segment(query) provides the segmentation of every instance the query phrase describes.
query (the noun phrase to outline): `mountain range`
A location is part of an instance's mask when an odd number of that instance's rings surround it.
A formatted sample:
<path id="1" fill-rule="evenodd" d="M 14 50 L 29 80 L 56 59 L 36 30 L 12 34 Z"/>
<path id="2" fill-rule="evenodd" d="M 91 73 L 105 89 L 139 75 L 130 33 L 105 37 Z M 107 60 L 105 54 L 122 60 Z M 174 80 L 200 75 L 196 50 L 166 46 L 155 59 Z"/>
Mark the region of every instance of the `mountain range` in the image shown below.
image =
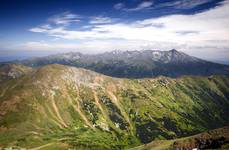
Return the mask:
<path id="1" fill-rule="evenodd" d="M 32 67 L 36 67 L 43 66 L 49 64 L 59 64 L 72 66 L 79 67 L 87 69 L 110 76 L 114 77 L 127 78 L 137 78 L 156 77 L 161 75 L 171 77 L 177 77 L 185 75 L 196 75 L 200 76 L 219 75 L 229 75 L 229 66 L 215 63 L 207 61 L 191 56 L 179 51 L 174 49 L 169 51 L 150 50 L 138 51 L 117 51 L 119 50 L 97 54 L 84 54 L 76 52 L 72 52 L 68 53 L 52 55 L 45 57 L 39 57 L 25 60 L 21 61 L 17 61 L 14 63 L 19 63 L 28 66 Z"/>
<path id="2" fill-rule="evenodd" d="M 29 67 L 17 64 L 2 64 L 0 67 L 0 148 L 53 149 L 82 149 L 84 150 L 127 149 L 158 140 L 167 140 L 185 137 L 209 130 L 229 125 L 229 80 L 228 76 L 221 75 L 203 76 L 183 76 L 175 78 L 159 76 L 155 78 L 134 79 L 110 77 L 90 70 L 52 63 L 62 63 L 74 66 L 80 62 L 79 60 L 86 62 L 86 56 L 75 53 L 70 53 L 63 55 L 58 55 L 24 61 L 23 63 L 34 67 Z M 88 64 L 104 58 L 104 62 L 113 58 L 113 56 L 115 61 L 119 56 L 120 60 L 126 60 L 120 56 L 131 58 L 123 64 L 130 62 L 138 64 L 142 61 L 134 61 L 140 54 L 147 58 L 156 55 L 155 51 L 145 51 L 143 52 L 119 52 L 103 53 L 108 57 L 102 57 L 88 56 Z M 178 65 L 183 64 L 189 64 L 194 62 L 202 64 L 209 64 L 209 63 L 173 50 L 168 52 L 158 52 L 162 54 L 171 54 L 170 59 L 162 57 L 158 58 L 161 62 Z M 210 63 L 219 67 L 228 68 L 226 66 Z M 139 77 L 144 74 L 138 74 L 129 77 Z M 126 77 L 126 74 L 121 74 L 122 77 Z M 142 65 L 148 64 L 146 60 Z M 95 63 L 97 68 L 99 63 Z M 153 55 L 145 55 L 149 53 Z"/>

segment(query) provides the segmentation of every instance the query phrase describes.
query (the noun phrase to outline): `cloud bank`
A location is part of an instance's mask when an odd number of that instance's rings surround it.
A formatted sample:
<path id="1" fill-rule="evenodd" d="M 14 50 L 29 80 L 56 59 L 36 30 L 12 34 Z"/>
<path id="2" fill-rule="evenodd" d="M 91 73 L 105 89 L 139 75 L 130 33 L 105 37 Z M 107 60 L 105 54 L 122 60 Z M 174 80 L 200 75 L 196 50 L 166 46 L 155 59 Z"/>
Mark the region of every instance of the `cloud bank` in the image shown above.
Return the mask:
<path id="1" fill-rule="evenodd" d="M 152 18 L 130 22 L 118 21 L 113 18 L 100 16 L 88 18 L 88 23 L 81 27 L 85 30 L 68 28 L 67 25 L 86 19 L 70 12 L 55 16 L 48 20 L 45 25 L 39 26 L 29 29 L 29 31 L 36 33 L 42 33 L 50 37 L 74 41 L 78 41 L 73 44 L 50 42 L 37 42 L 33 41 L 23 44 L 24 48 L 45 50 L 64 49 L 75 50 L 89 52 L 100 52 L 117 49 L 124 50 L 158 49 L 162 49 L 162 50 L 175 48 L 186 52 L 193 55 L 204 55 L 201 57 L 216 57 L 215 52 L 217 51 L 218 55 L 225 54 L 224 57 L 229 58 L 229 54 L 224 52 L 229 50 L 229 1 L 223 1 L 221 5 L 201 13 L 190 15 L 173 15 L 156 18 Z M 137 11 L 151 6 L 154 4 L 150 2 L 142 2 L 136 8 L 127 8 L 132 11 Z M 193 7 L 207 2 L 207 0 L 197 1 L 191 5 L 187 3 L 177 4 L 172 4 L 175 6 L 184 7 Z M 115 9 L 126 9 L 124 4 L 119 3 L 115 5 Z M 53 22 L 57 26 L 51 26 Z M 205 56 L 207 52 L 210 56 Z"/>

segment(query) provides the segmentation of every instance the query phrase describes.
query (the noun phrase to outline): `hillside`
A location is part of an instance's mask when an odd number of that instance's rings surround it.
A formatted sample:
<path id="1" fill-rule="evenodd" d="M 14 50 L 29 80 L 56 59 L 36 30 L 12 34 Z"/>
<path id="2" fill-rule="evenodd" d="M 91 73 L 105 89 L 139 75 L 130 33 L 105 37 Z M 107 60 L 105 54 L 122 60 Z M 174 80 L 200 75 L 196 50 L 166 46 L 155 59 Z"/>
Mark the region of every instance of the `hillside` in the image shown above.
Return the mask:
<path id="1" fill-rule="evenodd" d="M 18 65 L 14 64 L 6 63 L 7 64 L 2 63 L 4 64 L 0 64 L 0 82 L 3 81 L 14 78 L 17 78 L 26 74 L 32 71 L 32 68 L 17 64 Z"/>
<path id="2" fill-rule="evenodd" d="M 229 78 L 225 76 L 195 77 L 185 76 L 178 78 L 159 77 L 155 78 L 135 79 L 127 79 L 113 78 L 84 69 L 54 64 L 55 65 L 48 65 L 28 71 L 22 76 L 3 81 L 0 85 L 0 147 L 10 147 L 15 146 L 24 148 L 59 149 L 75 148 L 80 149 L 127 149 L 133 147 L 159 139 L 172 139 L 192 135 L 203 131 L 229 125 L 229 91 Z"/>
<path id="3" fill-rule="evenodd" d="M 183 149 L 223 149 L 221 150 L 225 149 L 225 150 L 229 148 L 229 126 L 226 127 L 208 131 L 203 133 L 188 137 L 178 139 L 170 140 L 157 140 L 147 144 L 130 149 L 131 150 L 164 150 Z"/>
<path id="4" fill-rule="evenodd" d="M 40 57 L 17 62 L 25 65 L 33 67 L 42 66 L 49 64 L 60 64 L 67 65 L 84 68 L 98 72 L 107 75 L 115 77 L 137 78 L 150 77 L 165 76 L 174 77 L 178 77 L 184 75 L 199 75 L 203 76 L 216 75 L 229 75 L 229 66 L 210 62 L 194 57 L 188 55 L 182 52 L 173 49 L 169 51 L 149 50 L 141 51 L 115 51 L 98 54 L 91 55 L 87 54 L 82 54 L 77 52 L 73 53 L 74 52 L 69 53 L 52 55 L 45 57 Z"/>

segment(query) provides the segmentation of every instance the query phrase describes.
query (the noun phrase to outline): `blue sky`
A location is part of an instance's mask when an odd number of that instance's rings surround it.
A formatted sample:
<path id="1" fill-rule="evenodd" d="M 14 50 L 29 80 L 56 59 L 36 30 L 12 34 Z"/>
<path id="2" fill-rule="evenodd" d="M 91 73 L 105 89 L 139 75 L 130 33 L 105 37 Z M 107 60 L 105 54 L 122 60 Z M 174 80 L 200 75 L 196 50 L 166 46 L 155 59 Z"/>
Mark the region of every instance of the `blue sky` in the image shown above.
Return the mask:
<path id="1" fill-rule="evenodd" d="M 40 56 L 63 52 L 76 51 L 84 53 L 100 53 L 106 51 L 117 50 L 135 50 L 154 49 L 165 50 L 176 49 L 187 53 L 194 56 L 210 60 L 221 61 L 229 61 L 229 0 L 215 0 L 122 0 L 67 0 L 63 1 L 59 0 L 0 0 L 0 61 L 27 58 L 25 57 Z"/>

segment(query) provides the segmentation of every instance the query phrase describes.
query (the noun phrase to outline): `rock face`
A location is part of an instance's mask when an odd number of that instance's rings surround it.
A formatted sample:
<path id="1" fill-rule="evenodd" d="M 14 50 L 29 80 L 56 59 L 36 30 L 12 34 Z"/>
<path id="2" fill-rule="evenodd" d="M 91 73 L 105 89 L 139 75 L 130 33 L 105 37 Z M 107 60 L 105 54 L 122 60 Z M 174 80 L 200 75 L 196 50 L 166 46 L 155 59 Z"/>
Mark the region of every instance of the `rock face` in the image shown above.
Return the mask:
<path id="1" fill-rule="evenodd" d="M 66 149 L 70 148 L 85 149 L 125 149 L 150 142 L 157 139 L 168 139 L 186 136 L 201 132 L 207 130 L 228 125 L 229 121 L 229 82 L 229 78 L 225 76 L 195 77 L 190 77 L 186 76 L 178 78 L 161 77 L 144 79 L 123 79 L 106 76 L 89 70 L 60 65 L 48 65 L 42 67 L 36 68 L 14 79 L 8 79 L 3 81 L 0 85 L 0 147 L 19 146 L 23 148 L 39 148 L 40 146 L 47 149 Z"/>
<path id="2" fill-rule="evenodd" d="M 116 51 L 108 52 L 100 54 L 92 55 L 86 55 L 79 53 L 69 53 L 53 55 L 46 57 L 36 58 L 19 62 L 18 63 L 33 67 L 56 63 L 59 64 L 74 66 L 88 69 L 107 75 L 115 77 L 137 78 L 150 77 L 154 77 L 162 75 L 172 77 L 178 77 L 184 75 L 194 75 L 207 76 L 216 74 L 221 75 L 229 75 L 229 66 L 225 65 L 218 64 L 206 61 L 190 56 L 182 52 L 173 49 L 169 51 L 147 50 L 143 51 Z"/>

